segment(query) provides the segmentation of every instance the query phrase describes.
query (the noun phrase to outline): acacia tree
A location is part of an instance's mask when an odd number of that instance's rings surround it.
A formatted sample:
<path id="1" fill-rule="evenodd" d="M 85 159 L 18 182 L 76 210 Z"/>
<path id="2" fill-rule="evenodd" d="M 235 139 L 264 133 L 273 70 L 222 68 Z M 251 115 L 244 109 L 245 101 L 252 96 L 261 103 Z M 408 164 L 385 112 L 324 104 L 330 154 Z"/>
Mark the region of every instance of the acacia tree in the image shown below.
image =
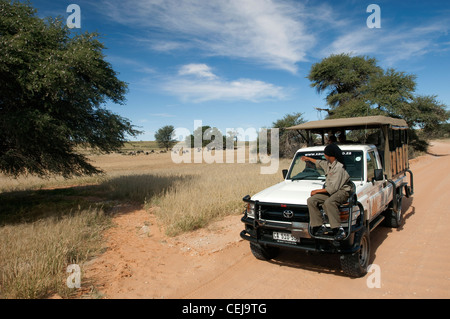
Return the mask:
<path id="1" fill-rule="evenodd" d="M 371 115 L 384 115 L 405 119 L 411 129 L 420 128 L 426 132 L 431 131 L 441 124 L 446 122 L 450 117 L 450 112 L 446 110 L 447 106 L 439 102 L 436 96 L 421 96 L 415 94 L 416 84 L 416 76 L 412 74 L 407 74 L 391 68 L 384 70 L 376 64 L 376 59 L 358 56 L 352 57 L 347 54 L 332 55 L 313 65 L 308 76 L 312 87 L 316 88 L 318 93 L 327 92 L 326 100 L 329 107 L 328 112 L 330 118 L 353 117 Z M 412 143 L 416 149 L 426 149 L 426 143 L 419 141 L 415 131 L 411 130 Z"/>
<path id="2" fill-rule="evenodd" d="M 68 177 L 75 175 L 94 174 L 102 172 L 90 164 L 86 157 L 76 152 L 80 146 L 92 148 L 102 152 L 108 152 L 118 150 L 129 136 L 140 134 L 128 120 L 104 108 L 104 104 L 108 101 L 124 105 L 127 85 L 118 79 L 117 75 L 102 53 L 104 46 L 98 39 L 98 33 L 88 33 L 73 35 L 60 19 L 41 19 L 36 16 L 36 11 L 29 4 L 0 0 L 0 171 L 9 175 L 32 174 L 43 176 L 51 174 L 58 174 Z"/>
<path id="3" fill-rule="evenodd" d="M 365 92 L 364 88 L 366 87 L 372 77 L 381 74 L 383 70 L 376 65 L 376 60 L 372 58 L 358 57 L 351 57 L 345 54 L 333 55 L 324 59 L 320 62 L 312 65 L 308 78 L 312 82 L 310 87 L 314 87 L 319 94 L 328 91 L 326 99 L 327 103 L 333 111 L 343 105 L 350 102 L 364 103 L 363 97 Z"/>
<path id="4" fill-rule="evenodd" d="M 158 130 L 155 134 L 155 138 L 159 146 L 159 147 L 164 148 L 167 150 L 173 146 L 176 142 L 175 138 L 174 140 L 175 131 L 174 127 L 172 125 L 168 125 L 158 129 Z"/>
<path id="5" fill-rule="evenodd" d="M 197 146 L 214 148 L 216 149 L 223 148 L 226 144 L 226 138 L 221 132 L 218 128 L 207 126 L 201 126 L 194 130 L 193 134 L 187 136 L 185 142 L 190 147 L 197 147 Z M 201 145 L 195 145 L 196 141 L 199 142 L 201 141 Z"/>
<path id="6" fill-rule="evenodd" d="M 286 114 L 283 118 L 279 119 L 272 123 L 272 128 L 279 128 L 279 153 L 281 157 L 292 157 L 295 152 L 302 146 L 303 141 L 301 135 L 294 131 L 286 130 L 286 128 L 307 122 L 303 118 L 303 113 L 292 113 L 290 114 Z"/>

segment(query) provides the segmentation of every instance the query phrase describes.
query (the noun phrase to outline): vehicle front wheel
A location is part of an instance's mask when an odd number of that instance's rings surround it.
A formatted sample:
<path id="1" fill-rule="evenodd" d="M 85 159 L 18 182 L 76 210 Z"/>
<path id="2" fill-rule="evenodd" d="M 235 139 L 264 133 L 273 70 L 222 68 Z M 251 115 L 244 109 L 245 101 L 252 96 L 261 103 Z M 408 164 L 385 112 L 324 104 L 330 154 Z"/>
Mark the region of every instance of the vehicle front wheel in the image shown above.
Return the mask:
<path id="1" fill-rule="evenodd" d="M 250 248 L 252 253 L 257 259 L 266 261 L 274 258 L 278 256 L 279 252 L 279 248 L 275 247 L 263 246 L 262 245 L 250 242 Z"/>
<path id="2" fill-rule="evenodd" d="M 359 238 L 359 242 L 360 248 L 358 252 L 350 254 L 341 255 L 340 260 L 341 264 L 341 268 L 346 275 L 353 277 L 360 277 L 364 276 L 367 272 L 370 256 L 370 243 L 369 232 L 365 229 L 356 235 L 361 238 Z"/>

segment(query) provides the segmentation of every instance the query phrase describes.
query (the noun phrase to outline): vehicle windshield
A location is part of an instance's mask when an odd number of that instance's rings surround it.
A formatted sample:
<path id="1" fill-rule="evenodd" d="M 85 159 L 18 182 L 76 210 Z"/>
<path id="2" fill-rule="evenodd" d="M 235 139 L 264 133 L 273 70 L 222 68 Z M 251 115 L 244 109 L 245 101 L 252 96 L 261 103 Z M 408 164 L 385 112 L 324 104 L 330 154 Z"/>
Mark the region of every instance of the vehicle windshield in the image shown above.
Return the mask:
<path id="1" fill-rule="evenodd" d="M 306 162 L 301 160 L 301 156 L 305 156 L 321 160 L 326 160 L 323 151 L 319 152 L 301 152 L 296 154 L 293 164 L 287 176 L 287 179 L 294 180 L 325 180 L 325 172 L 320 168 L 316 167 L 316 165 L 311 162 Z M 351 180 L 358 181 L 362 179 L 363 173 L 363 151 L 343 151 L 343 155 L 346 169 L 350 176 Z"/>

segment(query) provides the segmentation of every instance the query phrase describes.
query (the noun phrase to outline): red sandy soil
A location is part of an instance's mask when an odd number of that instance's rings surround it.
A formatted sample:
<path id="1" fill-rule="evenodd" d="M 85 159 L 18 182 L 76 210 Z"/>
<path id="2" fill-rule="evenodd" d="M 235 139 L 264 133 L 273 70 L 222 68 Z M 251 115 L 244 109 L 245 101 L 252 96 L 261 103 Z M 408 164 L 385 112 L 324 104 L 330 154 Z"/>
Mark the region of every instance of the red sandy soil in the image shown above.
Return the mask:
<path id="1" fill-rule="evenodd" d="M 399 230 L 380 226 L 371 233 L 371 263 L 379 266 L 381 288 L 370 288 L 372 271 L 363 278 L 349 278 L 340 271 L 339 257 L 334 255 L 314 255 L 292 251 L 284 251 L 274 260 L 267 262 L 255 259 L 250 251 L 248 242 L 240 239 L 239 234 L 243 227 L 239 216 L 230 216 L 203 229 L 171 238 L 166 236 L 151 212 L 129 207 L 119 207 L 114 218 L 115 226 L 105 232 L 106 251 L 83 267 L 82 289 L 79 294 L 80 298 L 98 296 L 105 298 L 163 298 L 167 299 L 278 298 L 292 299 L 303 298 L 450 298 L 450 141 L 433 141 L 430 153 L 410 161 L 414 177 L 415 194 L 412 198 L 403 200 L 404 224 Z"/>

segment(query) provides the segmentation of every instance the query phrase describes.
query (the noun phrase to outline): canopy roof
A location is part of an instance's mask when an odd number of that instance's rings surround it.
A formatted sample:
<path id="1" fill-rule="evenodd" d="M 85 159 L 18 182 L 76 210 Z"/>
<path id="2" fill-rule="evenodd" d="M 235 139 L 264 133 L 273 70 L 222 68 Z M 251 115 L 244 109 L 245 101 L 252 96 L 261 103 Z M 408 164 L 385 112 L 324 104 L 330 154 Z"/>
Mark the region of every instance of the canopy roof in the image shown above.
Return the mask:
<path id="1" fill-rule="evenodd" d="M 408 126 L 405 120 L 393 118 L 385 116 L 368 116 L 366 117 L 359 117 L 347 118 L 331 119 L 316 121 L 312 121 L 287 128 L 287 129 L 292 130 L 317 130 L 339 128 L 344 128 L 347 130 L 355 129 L 374 128 L 378 128 L 383 125 L 389 125 L 396 128 L 402 129 L 406 129 Z"/>

